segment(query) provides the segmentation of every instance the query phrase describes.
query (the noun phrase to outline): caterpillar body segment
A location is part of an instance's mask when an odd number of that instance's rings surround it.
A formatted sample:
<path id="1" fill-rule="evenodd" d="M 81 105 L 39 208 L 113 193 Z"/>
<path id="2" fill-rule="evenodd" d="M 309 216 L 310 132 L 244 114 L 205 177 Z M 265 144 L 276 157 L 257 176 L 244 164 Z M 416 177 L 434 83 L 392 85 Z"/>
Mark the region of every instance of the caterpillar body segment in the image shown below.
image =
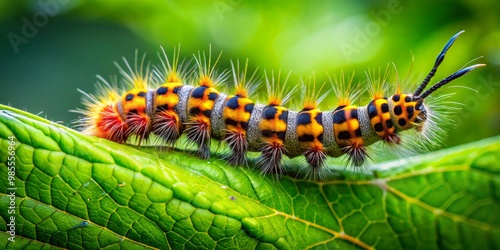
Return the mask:
<path id="1" fill-rule="evenodd" d="M 139 146 L 143 139 L 147 140 L 150 133 L 151 129 L 152 112 L 149 112 L 151 108 L 153 99 L 147 89 L 134 89 L 127 92 L 123 98 L 118 102 L 118 108 L 124 116 L 124 118 L 127 122 L 128 128 L 126 131 L 126 137 L 136 134 Z"/>
<path id="2" fill-rule="evenodd" d="M 83 131 L 83 133 L 93 135 L 120 143 L 125 143 L 128 139 L 126 131 L 128 130 L 128 125 L 125 117 L 122 116 L 123 112 L 119 109 L 118 104 L 121 94 L 116 86 L 117 78 L 111 78 L 112 84 L 100 76 L 98 76 L 98 81 L 96 84 L 98 94 L 95 95 L 87 93 L 80 89 L 77 90 L 85 96 L 83 103 L 86 109 L 77 109 L 71 111 L 83 115 L 83 118 L 75 122 L 77 127 Z"/>
<path id="3" fill-rule="evenodd" d="M 152 75 L 150 69 L 149 64 L 145 65 L 146 54 L 144 54 L 139 64 L 138 52 L 137 49 L 135 53 L 134 70 L 125 58 L 123 58 L 125 69 L 117 63 L 115 63 L 126 85 L 131 89 L 121 96 L 123 97 L 117 102 L 117 109 L 122 119 L 126 121 L 127 125 L 127 129 L 125 132 L 125 138 L 129 138 L 132 134 L 136 136 L 137 145 L 140 145 L 143 139 L 147 140 L 151 131 L 151 127 L 154 107 L 154 96 L 150 93 L 149 86 L 152 80 Z"/>
<path id="4" fill-rule="evenodd" d="M 370 122 L 371 129 L 373 129 L 378 136 L 389 142 L 395 142 L 391 138 L 395 133 L 395 128 L 391 118 L 391 114 L 389 111 L 389 106 L 387 98 L 382 98 L 376 99 L 370 102 L 367 106 L 368 115 Z"/>
<path id="5" fill-rule="evenodd" d="M 270 103 L 270 105 L 268 105 L 263 108 L 262 115 L 260 119 L 258 127 L 260 132 L 260 140 L 263 145 L 258 151 L 262 152 L 256 164 L 257 167 L 261 168 L 264 173 L 268 173 L 279 174 L 283 173 L 284 169 L 282 158 L 282 156 L 287 154 L 285 144 L 285 136 L 287 129 L 288 116 L 289 112 L 287 108 Z"/>
<path id="6" fill-rule="evenodd" d="M 352 90 L 352 81 L 346 82 L 343 75 L 331 85 L 339 105 L 331 111 L 322 111 L 317 106 L 322 99 L 332 95 L 328 92 L 321 96 L 314 89 L 303 87 L 303 105 L 300 111 L 289 110 L 285 104 L 295 91 L 286 89 L 285 84 L 280 84 L 280 74 L 266 74 L 265 81 L 269 92 L 267 105 L 255 103 L 248 94 L 258 83 L 255 71 L 251 76 L 247 77 L 248 60 L 243 70 L 238 64 L 232 64 L 233 82 L 236 88 L 232 94 L 225 94 L 218 91 L 217 86 L 223 84 L 228 76 L 227 71 L 217 72 L 215 66 L 221 55 L 212 63 L 211 53 L 208 57 L 199 54 L 195 58 L 197 70 L 191 72 L 186 64 L 179 66 L 178 55 L 174 53 L 173 64 L 162 60 L 163 72 L 156 66 L 152 72 L 140 70 L 129 73 L 120 68 L 121 73 L 132 88 L 120 96 L 107 82 L 99 87 L 101 93 L 97 96 L 84 93 L 86 110 L 76 110 L 84 116 L 79 122 L 85 133 L 123 143 L 132 135 L 136 137 L 139 144 L 153 133 L 166 145 L 171 146 L 185 133 L 189 143 L 197 145 L 197 156 L 207 160 L 210 156 L 210 141 L 214 139 L 225 142 L 229 149 L 224 158 L 233 165 L 247 165 L 247 152 L 252 151 L 260 152 L 255 164 L 262 172 L 280 175 L 286 172 L 283 161 L 284 156 L 292 157 L 303 156 L 307 165 L 306 177 L 315 178 L 323 176 L 327 156 L 336 157 L 346 155 L 346 159 L 355 167 L 363 166 L 369 157 L 366 147 L 380 140 L 391 147 L 397 147 L 404 141 L 401 132 L 413 129 L 431 144 L 440 118 L 425 101 L 427 97 L 446 84 L 484 65 L 478 64 L 459 70 L 425 90 L 449 48 L 462 32 L 458 32 L 444 47 L 431 71 L 414 93 L 402 93 L 398 91 L 387 98 L 383 93 L 385 83 L 381 82 L 372 90 L 372 100 L 367 104 L 359 107 L 352 104 L 358 92 Z M 151 87 L 151 82 L 157 82 L 156 87 Z"/>
<path id="7" fill-rule="evenodd" d="M 226 98 L 226 101 L 222 109 L 223 111 L 222 116 L 224 120 L 225 128 L 226 132 L 224 136 L 224 140 L 230 148 L 231 152 L 227 159 L 232 165 L 246 165 L 246 154 L 248 151 L 249 147 L 247 139 L 247 132 L 249 124 L 249 121 L 255 105 L 250 99 L 237 93 L 236 95 L 232 95 Z"/>
<path id="8" fill-rule="evenodd" d="M 184 129 L 184 125 L 181 120 L 176 109 L 180 101 L 179 93 L 183 86 L 181 82 L 168 82 L 163 84 L 154 92 L 155 100 L 155 109 L 153 118 L 152 131 L 154 133 L 164 140 L 166 144 L 173 147 L 179 137 Z"/>
<path id="9" fill-rule="evenodd" d="M 326 150 L 324 146 L 323 137 L 324 132 L 323 121 L 323 112 L 316 108 L 312 109 L 304 109 L 297 114 L 296 121 L 296 127 L 298 142 L 309 168 L 308 175 L 314 178 L 319 175 L 321 169 L 327 158 Z"/>
<path id="10" fill-rule="evenodd" d="M 188 141 L 195 143 L 198 147 L 197 155 L 203 159 L 209 159 L 210 155 L 210 146 L 212 126 L 211 119 L 212 115 L 212 111 L 217 101 L 223 101 L 225 98 L 219 98 L 220 92 L 214 87 L 226 81 L 227 75 L 227 71 L 223 71 L 220 75 L 216 69 L 216 65 L 221 55 L 220 53 L 213 64 L 212 61 L 211 50 L 209 50 L 209 54 L 207 57 L 203 52 L 203 57 L 200 52 L 195 58 L 197 65 L 198 71 L 195 75 L 199 86 L 194 88 L 189 94 L 187 101 L 187 111 L 186 133 Z"/>
<path id="11" fill-rule="evenodd" d="M 162 46 L 161 48 L 163 56 L 159 55 L 162 67 L 156 67 L 154 73 L 158 79 L 163 79 L 163 81 L 159 82 L 157 88 L 150 92 L 154 92 L 154 112 L 152 124 L 152 132 L 160 137 L 160 143 L 166 144 L 168 146 L 172 148 L 185 129 L 185 117 L 181 118 L 182 115 L 178 106 L 181 99 L 180 93 L 183 87 L 188 75 L 192 70 L 188 66 L 190 64 L 183 61 L 179 64 L 180 47 L 176 50 L 174 50 L 172 62 L 171 64 L 170 61 Z"/>
<path id="12" fill-rule="evenodd" d="M 215 112 L 212 119 L 213 126 L 212 131 L 213 136 L 219 140 L 223 140 L 230 149 L 230 153 L 223 157 L 230 163 L 234 165 L 247 165 L 247 161 L 246 157 L 249 147 L 247 136 L 247 132 L 250 118 L 254 108 L 255 103 L 248 97 L 248 93 L 254 89 L 260 83 L 256 77 L 257 70 L 248 78 L 248 60 L 247 58 L 244 68 L 241 70 L 239 60 L 235 63 L 231 62 L 232 71 L 235 93 L 219 99 L 214 108 Z"/>
<path id="13" fill-rule="evenodd" d="M 188 112 L 188 122 L 186 123 L 187 127 L 186 131 L 188 140 L 198 144 L 198 156 L 203 159 L 208 159 L 210 155 L 210 151 L 209 147 L 210 139 L 211 123 L 210 119 L 212 115 L 212 110 L 219 95 L 219 93 L 214 87 L 200 86 L 193 89 L 189 96 L 187 108 Z"/>
<path id="14" fill-rule="evenodd" d="M 295 141 L 293 138 L 297 137 L 298 145 L 293 145 L 294 148 L 304 155 L 305 163 L 309 166 L 306 170 L 305 176 L 313 179 L 319 176 L 323 176 L 323 169 L 322 167 L 327 159 L 327 150 L 323 141 L 324 132 L 323 119 L 323 112 L 317 107 L 325 98 L 329 96 L 330 91 L 326 91 L 322 96 L 318 95 L 327 83 L 322 84 L 318 92 L 316 89 L 315 76 L 313 76 L 312 81 L 310 78 L 307 86 L 302 79 L 302 109 L 297 114 L 293 113 L 292 122 L 288 125 L 295 128 L 296 134 L 290 135 L 288 137 L 288 141 Z"/>

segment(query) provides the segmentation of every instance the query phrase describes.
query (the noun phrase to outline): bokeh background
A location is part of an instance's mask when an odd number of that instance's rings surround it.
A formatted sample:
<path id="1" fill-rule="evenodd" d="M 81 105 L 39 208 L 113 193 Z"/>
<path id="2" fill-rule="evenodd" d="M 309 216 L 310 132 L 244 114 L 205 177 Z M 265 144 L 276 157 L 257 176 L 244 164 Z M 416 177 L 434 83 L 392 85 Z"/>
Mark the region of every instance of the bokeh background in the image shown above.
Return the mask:
<path id="1" fill-rule="evenodd" d="M 458 80 L 440 93 L 456 92 L 451 101 L 464 103 L 462 111 L 454 116 L 443 146 L 448 147 L 500 134 L 500 28 L 499 1 L 493 0 L 429 1 L 380 0 L 362 1 L 255 1 L 245 0 L 173 1 L 169 0 L 115 1 L 24 0 L 24 1 L 0 1 L 0 103 L 36 113 L 67 125 L 78 117 L 70 109 L 83 108 L 77 88 L 93 93 L 96 73 L 105 77 L 118 73 L 113 61 L 121 61 L 122 57 L 133 60 L 135 50 L 147 53 L 152 62 L 157 62 L 157 53 L 161 45 L 169 52 L 181 43 L 182 57 L 190 57 L 199 50 L 207 50 L 210 43 L 215 52 L 224 50 L 219 68 L 228 68 L 230 59 L 249 59 L 252 67 L 269 70 L 293 70 L 289 84 L 297 84 L 301 76 L 308 78 L 314 71 L 319 84 L 328 80 L 326 72 L 332 75 L 355 71 L 355 81 L 364 84 L 367 70 L 385 69 L 388 63 L 394 63 L 403 77 L 411 66 L 415 82 L 420 82 L 431 68 L 437 54 L 452 35 L 462 29 L 467 30 L 449 51 L 445 61 L 439 69 L 434 82 L 445 77 L 467 64 L 484 63 L 489 64 Z M 265 95 L 265 87 L 254 95 Z M 294 103 L 300 99 L 294 96 Z"/>

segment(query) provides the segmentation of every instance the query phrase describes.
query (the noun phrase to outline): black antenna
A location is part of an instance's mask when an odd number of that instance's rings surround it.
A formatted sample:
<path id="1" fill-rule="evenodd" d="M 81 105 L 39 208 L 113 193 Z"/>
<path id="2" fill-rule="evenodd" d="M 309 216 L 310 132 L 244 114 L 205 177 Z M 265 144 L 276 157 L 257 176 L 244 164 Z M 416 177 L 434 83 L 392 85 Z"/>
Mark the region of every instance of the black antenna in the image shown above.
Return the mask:
<path id="1" fill-rule="evenodd" d="M 468 73 L 476 68 L 484 66 L 486 66 L 486 64 L 476 64 L 460 70 L 452 74 L 434 85 L 426 91 L 420 96 L 414 96 L 414 99 L 423 99 L 441 87 L 450 82 Z"/>
<path id="2" fill-rule="evenodd" d="M 446 53 L 451 46 L 458 37 L 460 35 L 464 32 L 464 29 L 453 36 L 447 43 L 444 47 L 441 52 L 436 59 L 435 63 L 433 67 L 424 80 L 418 88 L 414 93 L 413 95 L 416 96 L 420 95 L 420 94 L 425 88 L 429 82 L 435 74 L 437 70 L 437 69 L 444 59 Z"/>

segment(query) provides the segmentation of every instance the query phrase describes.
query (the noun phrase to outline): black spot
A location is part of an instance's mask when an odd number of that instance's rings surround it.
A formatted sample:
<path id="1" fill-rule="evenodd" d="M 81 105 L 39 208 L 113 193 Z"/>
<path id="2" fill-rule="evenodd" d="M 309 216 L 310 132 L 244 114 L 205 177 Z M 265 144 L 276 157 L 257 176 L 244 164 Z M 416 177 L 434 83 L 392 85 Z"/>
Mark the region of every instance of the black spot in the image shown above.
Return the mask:
<path id="1" fill-rule="evenodd" d="M 231 125 L 236 126 L 237 124 L 237 122 L 235 120 L 231 119 L 225 119 L 225 124 L 227 125 Z"/>
<path id="2" fill-rule="evenodd" d="M 142 91 L 138 93 L 137 96 L 141 97 L 145 97 L 146 96 L 146 92 L 142 92 Z"/>
<path id="3" fill-rule="evenodd" d="M 226 107 L 231 108 L 229 109 L 235 110 L 239 108 L 238 99 L 238 98 L 239 97 L 235 96 L 231 98 L 226 102 Z"/>
<path id="4" fill-rule="evenodd" d="M 163 95 L 167 93 L 168 92 L 168 88 L 166 87 L 159 87 L 156 92 L 157 95 Z"/>
<path id="5" fill-rule="evenodd" d="M 383 103 L 381 106 L 381 109 L 383 113 L 385 113 L 389 112 L 389 107 L 387 103 Z"/>
<path id="6" fill-rule="evenodd" d="M 176 87 L 173 89 L 173 93 L 176 94 L 178 94 L 179 90 L 180 92 L 181 87 Z"/>
<path id="7" fill-rule="evenodd" d="M 158 112 L 162 111 L 167 110 L 169 109 L 169 105 L 167 104 L 163 104 L 165 105 L 160 105 L 156 107 L 156 112 Z"/>
<path id="8" fill-rule="evenodd" d="M 132 94 L 127 94 L 125 98 L 126 101 L 130 101 L 134 99 L 134 95 Z"/>
<path id="9" fill-rule="evenodd" d="M 377 132 L 381 132 L 383 131 L 383 127 L 382 123 L 376 123 L 374 126 L 375 131 Z"/>
<path id="10" fill-rule="evenodd" d="M 297 126 L 300 125 L 306 125 L 311 123 L 311 117 L 309 113 L 300 113 L 297 117 Z"/>
<path id="11" fill-rule="evenodd" d="M 271 106 L 269 106 L 265 108 L 264 109 L 262 116 L 263 119 L 270 120 L 275 119 L 276 113 L 277 113 L 277 109 Z"/>
<path id="12" fill-rule="evenodd" d="M 399 126 L 403 127 L 406 126 L 406 120 L 404 118 L 400 118 L 398 121 Z"/>
<path id="13" fill-rule="evenodd" d="M 372 100 L 372 102 L 370 102 L 368 106 L 368 110 L 369 118 L 371 119 L 376 116 L 377 116 L 378 113 L 375 105 Z"/>
<path id="14" fill-rule="evenodd" d="M 323 125 L 322 120 L 322 114 L 321 112 L 317 114 L 315 118 L 316 122 L 320 125 Z"/>
<path id="15" fill-rule="evenodd" d="M 357 137 L 361 137 L 361 132 L 360 128 L 358 128 L 355 130 L 355 134 Z"/>
<path id="16" fill-rule="evenodd" d="M 194 107 L 190 109 L 189 112 L 191 115 L 198 115 L 200 113 L 200 109 L 198 107 Z"/>
<path id="17" fill-rule="evenodd" d="M 202 99 L 204 95 L 205 91 L 206 88 L 208 88 L 204 86 L 200 86 L 193 90 L 193 93 L 192 91 L 191 97 L 199 99 Z"/>
<path id="18" fill-rule="evenodd" d="M 127 113 L 127 117 L 128 119 L 132 119 L 134 117 L 138 115 L 138 111 L 137 109 L 133 109 L 131 110 Z"/>
<path id="19" fill-rule="evenodd" d="M 208 96 L 208 99 L 213 101 L 216 100 L 219 95 L 218 94 L 214 92 L 210 92 Z"/>
<path id="20" fill-rule="evenodd" d="M 204 110 L 203 113 L 203 115 L 207 117 L 211 117 L 211 114 L 212 110 Z"/>
<path id="21" fill-rule="evenodd" d="M 335 111 L 333 115 L 333 120 L 334 124 L 341 124 L 345 122 L 346 122 L 345 111 L 343 110 L 337 110 L 339 111 Z"/>
<path id="22" fill-rule="evenodd" d="M 304 108 L 300 111 L 309 111 L 313 109 L 310 108 Z"/>
<path id="23" fill-rule="evenodd" d="M 248 122 L 240 122 L 241 127 L 245 130 L 249 129 L 248 128 Z"/>
<path id="24" fill-rule="evenodd" d="M 408 106 L 406 109 L 406 110 L 408 114 L 408 119 L 411 119 L 413 117 L 414 113 L 414 108 L 412 106 Z"/>
<path id="25" fill-rule="evenodd" d="M 317 136 L 317 138 L 322 144 L 323 142 L 323 133 L 321 133 L 321 134 Z"/>
<path id="26" fill-rule="evenodd" d="M 394 108 L 394 114 L 398 116 L 402 114 L 402 109 L 400 105 L 396 106 Z"/>
<path id="27" fill-rule="evenodd" d="M 405 98 L 405 102 L 411 102 L 412 100 L 411 96 L 406 96 Z"/>
<path id="28" fill-rule="evenodd" d="M 287 120 L 288 115 L 288 111 L 287 110 L 283 110 L 281 114 L 278 118 L 278 119 L 286 122 Z"/>
<path id="29" fill-rule="evenodd" d="M 423 102 L 417 102 L 415 109 L 418 110 L 423 110 L 424 109 Z"/>
<path id="30" fill-rule="evenodd" d="M 350 133 L 347 131 L 341 131 L 340 133 L 339 131 L 338 137 L 339 139 L 344 140 L 350 139 L 351 137 Z"/>
<path id="31" fill-rule="evenodd" d="M 245 107 L 245 111 L 249 113 L 253 113 L 252 112 L 254 108 L 254 103 L 248 103 L 250 104 L 246 104 Z"/>
<path id="32" fill-rule="evenodd" d="M 314 136 L 307 134 L 301 136 L 299 136 L 298 139 L 300 142 L 312 142 L 314 140 Z"/>
<path id="33" fill-rule="evenodd" d="M 353 119 L 358 119 L 358 116 L 357 109 L 353 109 L 351 110 L 350 111 L 350 118 Z"/>
<path id="34" fill-rule="evenodd" d="M 267 137 L 268 138 L 273 136 L 274 135 L 274 131 L 270 130 L 262 130 L 261 133 L 263 137 Z"/>
<path id="35" fill-rule="evenodd" d="M 344 105 L 337 107 L 334 111 L 334 112 L 338 110 L 342 109 L 346 106 Z"/>
<path id="36" fill-rule="evenodd" d="M 396 102 L 400 101 L 400 95 L 394 95 L 392 98 L 393 101 Z"/>
<path id="37" fill-rule="evenodd" d="M 284 141 L 285 137 L 285 132 L 276 132 L 277 137 L 282 140 Z"/>
<path id="38" fill-rule="evenodd" d="M 386 127 L 389 129 L 393 127 L 393 124 L 392 119 L 391 121 L 390 119 L 386 121 Z"/>

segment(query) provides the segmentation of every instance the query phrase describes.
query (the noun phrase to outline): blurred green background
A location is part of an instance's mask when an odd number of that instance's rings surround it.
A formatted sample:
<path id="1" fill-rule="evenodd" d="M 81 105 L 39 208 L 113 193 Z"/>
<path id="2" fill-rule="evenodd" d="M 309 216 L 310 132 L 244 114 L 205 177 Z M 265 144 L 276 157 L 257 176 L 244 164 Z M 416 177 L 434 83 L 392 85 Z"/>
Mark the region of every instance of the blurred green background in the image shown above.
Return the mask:
<path id="1" fill-rule="evenodd" d="M 451 101 L 464 103 L 464 109 L 453 117 L 454 123 L 450 124 L 444 147 L 460 144 L 500 134 L 500 27 L 499 2 L 494 0 L 484 1 L 396 1 L 251 1 L 247 0 L 177 1 L 148 0 L 143 1 L 96 1 L 37 0 L 31 1 L 0 1 L 0 103 L 26 110 L 69 125 L 78 116 L 68 110 L 82 107 L 80 94 L 77 88 L 93 93 L 96 73 L 105 77 L 118 73 L 112 61 L 121 61 L 122 55 L 132 61 L 135 49 L 148 53 L 148 58 L 156 63 L 160 44 L 169 52 L 180 43 L 182 56 L 188 57 L 200 50 L 207 50 L 210 43 L 214 51 L 224 50 L 220 68 L 229 68 L 229 60 L 250 58 L 251 67 L 269 70 L 293 70 L 290 83 L 298 83 L 301 76 L 308 77 L 314 71 L 319 84 L 327 80 L 326 71 L 331 75 L 356 71 L 356 81 L 366 81 L 365 71 L 384 68 L 390 63 L 394 63 L 403 77 L 411 66 L 419 83 L 431 68 L 436 56 L 451 36 L 462 29 L 467 30 L 449 51 L 433 82 L 443 78 L 480 56 L 485 56 L 472 63 L 487 63 L 488 67 L 479 69 L 453 83 L 440 93 L 456 92 Z"/>

